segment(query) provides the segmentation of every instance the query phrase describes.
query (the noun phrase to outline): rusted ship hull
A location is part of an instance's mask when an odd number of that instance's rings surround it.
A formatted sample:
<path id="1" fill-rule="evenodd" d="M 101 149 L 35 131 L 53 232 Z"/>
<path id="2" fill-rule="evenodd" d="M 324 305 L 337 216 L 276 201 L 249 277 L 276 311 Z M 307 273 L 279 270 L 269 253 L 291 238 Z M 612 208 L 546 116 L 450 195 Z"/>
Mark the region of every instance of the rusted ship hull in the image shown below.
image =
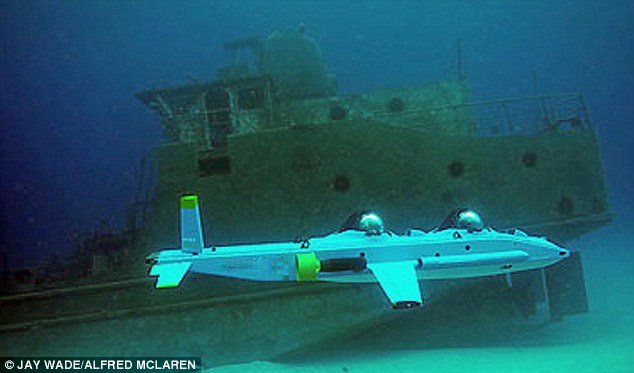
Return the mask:
<path id="1" fill-rule="evenodd" d="M 231 170 L 229 174 L 200 176 L 204 163 L 198 152 L 185 145 L 166 145 L 156 150 L 157 182 L 155 203 L 146 239 L 155 247 L 178 247 L 178 197 L 187 192 L 201 195 L 205 239 L 208 244 L 224 244 L 240 242 L 262 242 L 323 235 L 332 232 L 351 212 L 370 209 L 381 213 L 388 229 L 399 231 L 412 227 L 432 230 L 452 208 L 467 206 L 476 209 L 491 226 L 502 228 L 521 228 L 536 234 L 543 234 L 561 242 L 575 238 L 611 220 L 601 161 L 594 130 L 585 127 L 563 132 L 552 131 L 531 136 L 472 137 L 447 135 L 370 123 L 347 122 L 328 125 L 302 127 L 230 138 L 228 151 L 215 156 L 230 158 Z"/>
<path id="2" fill-rule="evenodd" d="M 0 347 L 6 356 L 202 356 L 207 366 L 213 366 L 269 358 L 319 340 L 336 333 L 378 321 L 387 313 L 379 287 L 336 287 L 319 284 L 303 286 L 283 287 L 276 284 L 258 284 L 240 292 L 240 286 L 233 282 L 228 286 L 235 291 L 223 296 L 216 289 L 228 283 L 220 279 L 200 279 L 179 289 L 156 292 L 150 280 L 144 278 L 139 280 L 108 283 L 13 297 L 2 298 L 3 316 Z"/>

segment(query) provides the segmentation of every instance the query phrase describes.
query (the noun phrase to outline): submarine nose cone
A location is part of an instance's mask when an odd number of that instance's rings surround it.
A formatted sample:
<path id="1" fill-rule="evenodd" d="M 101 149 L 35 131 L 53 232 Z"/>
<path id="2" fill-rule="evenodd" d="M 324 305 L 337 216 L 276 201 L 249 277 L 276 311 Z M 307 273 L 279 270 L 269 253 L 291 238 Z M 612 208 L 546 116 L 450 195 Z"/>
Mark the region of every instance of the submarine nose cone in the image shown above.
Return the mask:
<path id="1" fill-rule="evenodd" d="M 364 231 L 368 234 L 374 235 L 378 235 L 384 232 L 384 227 L 382 219 L 376 214 L 371 212 L 372 213 L 366 213 L 362 215 L 359 221 L 359 226 L 360 230 Z"/>
<path id="2" fill-rule="evenodd" d="M 472 210 L 467 210 L 460 213 L 457 220 L 456 224 L 457 228 L 466 229 L 469 231 L 481 231 L 484 227 L 483 222 L 479 214 Z"/>
<path id="3" fill-rule="evenodd" d="M 570 255 L 570 251 L 565 249 L 560 248 L 558 251 L 558 256 L 563 259 L 569 257 Z"/>

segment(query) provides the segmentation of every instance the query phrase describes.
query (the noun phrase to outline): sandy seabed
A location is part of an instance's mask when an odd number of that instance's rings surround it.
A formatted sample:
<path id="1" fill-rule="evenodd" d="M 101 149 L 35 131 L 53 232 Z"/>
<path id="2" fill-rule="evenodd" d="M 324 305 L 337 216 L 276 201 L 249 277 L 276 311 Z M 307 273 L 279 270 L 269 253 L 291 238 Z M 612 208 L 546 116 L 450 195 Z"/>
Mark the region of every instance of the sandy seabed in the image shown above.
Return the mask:
<path id="1" fill-rule="evenodd" d="M 319 354 L 312 358 L 308 353 L 301 361 L 283 362 L 258 362 L 214 368 L 212 372 L 382 372 L 567 372 L 634 372 L 634 244 L 634 222 L 617 221 L 610 226 L 598 230 L 570 243 L 568 247 L 582 252 L 590 309 L 590 313 L 566 317 L 562 322 L 552 323 L 532 333 L 519 336 L 509 336 L 508 345 L 483 346 L 480 342 L 470 346 L 425 349 L 418 344 L 413 348 L 402 347 L 387 349 L 356 350 L 351 354 L 341 353 L 329 357 Z"/>

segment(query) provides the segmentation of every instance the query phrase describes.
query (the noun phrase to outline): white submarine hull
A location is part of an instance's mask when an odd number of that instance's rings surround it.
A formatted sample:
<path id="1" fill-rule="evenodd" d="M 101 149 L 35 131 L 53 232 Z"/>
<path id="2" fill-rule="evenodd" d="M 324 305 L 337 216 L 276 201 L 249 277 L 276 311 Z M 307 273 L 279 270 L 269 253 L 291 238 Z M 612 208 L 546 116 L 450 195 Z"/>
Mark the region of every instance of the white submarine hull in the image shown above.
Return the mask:
<path id="1" fill-rule="evenodd" d="M 543 238 L 530 236 L 519 230 L 502 233 L 489 228 L 478 231 L 454 228 L 426 233 L 418 230 L 409 230 L 405 236 L 386 232 L 372 233 L 356 230 L 346 230 L 323 237 L 279 243 L 269 243 L 203 248 L 204 242 L 197 196 L 184 196 L 181 200 L 181 249 L 161 251 L 150 258 L 152 265 L 149 275 L 158 277 L 156 288 L 178 287 L 186 274 L 190 272 L 256 281 L 324 281 L 353 283 L 378 282 L 395 308 L 407 308 L 423 304 L 418 280 L 431 279 L 454 279 L 506 274 L 545 267 L 569 257 L 569 251 Z"/>

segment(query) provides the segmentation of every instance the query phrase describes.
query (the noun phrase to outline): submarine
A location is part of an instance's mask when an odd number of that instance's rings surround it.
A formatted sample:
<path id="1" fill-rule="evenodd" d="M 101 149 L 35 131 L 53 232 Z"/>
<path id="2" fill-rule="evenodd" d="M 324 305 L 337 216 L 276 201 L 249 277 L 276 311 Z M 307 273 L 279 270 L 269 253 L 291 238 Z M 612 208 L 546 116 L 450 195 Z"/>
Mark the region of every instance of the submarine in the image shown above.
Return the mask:
<path id="1" fill-rule="evenodd" d="M 531 237 L 519 230 L 500 232 L 483 227 L 481 219 L 475 211 L 465 210 L 458 214 L 456 225 L 428 232 L 408 230 L 406 235 L 400 236 L 384 230 L 382 219 L 374 213 L 366 213 L 360 216 L 359 229 L 346 229 L 324 236 L 292 242 L 270 243 L 206 248 L 203 237 L 199 202 L 196 194 L 181 197 L 181 249 L 167 249 L 151 255 L 149 261 L 152 266 L 148 275 L 157 277 L 156 288 L 178 287 L 188 272 L 259 281 L 325 281 L 349 283 L 378 282 L 395 309 L 411 308 L 423 305 L 419 279 L 449 279 L 501 275 L 508 276 L 512 273 L 543 268 L 569 257 L 569 252 L 544 238 Z"/>

